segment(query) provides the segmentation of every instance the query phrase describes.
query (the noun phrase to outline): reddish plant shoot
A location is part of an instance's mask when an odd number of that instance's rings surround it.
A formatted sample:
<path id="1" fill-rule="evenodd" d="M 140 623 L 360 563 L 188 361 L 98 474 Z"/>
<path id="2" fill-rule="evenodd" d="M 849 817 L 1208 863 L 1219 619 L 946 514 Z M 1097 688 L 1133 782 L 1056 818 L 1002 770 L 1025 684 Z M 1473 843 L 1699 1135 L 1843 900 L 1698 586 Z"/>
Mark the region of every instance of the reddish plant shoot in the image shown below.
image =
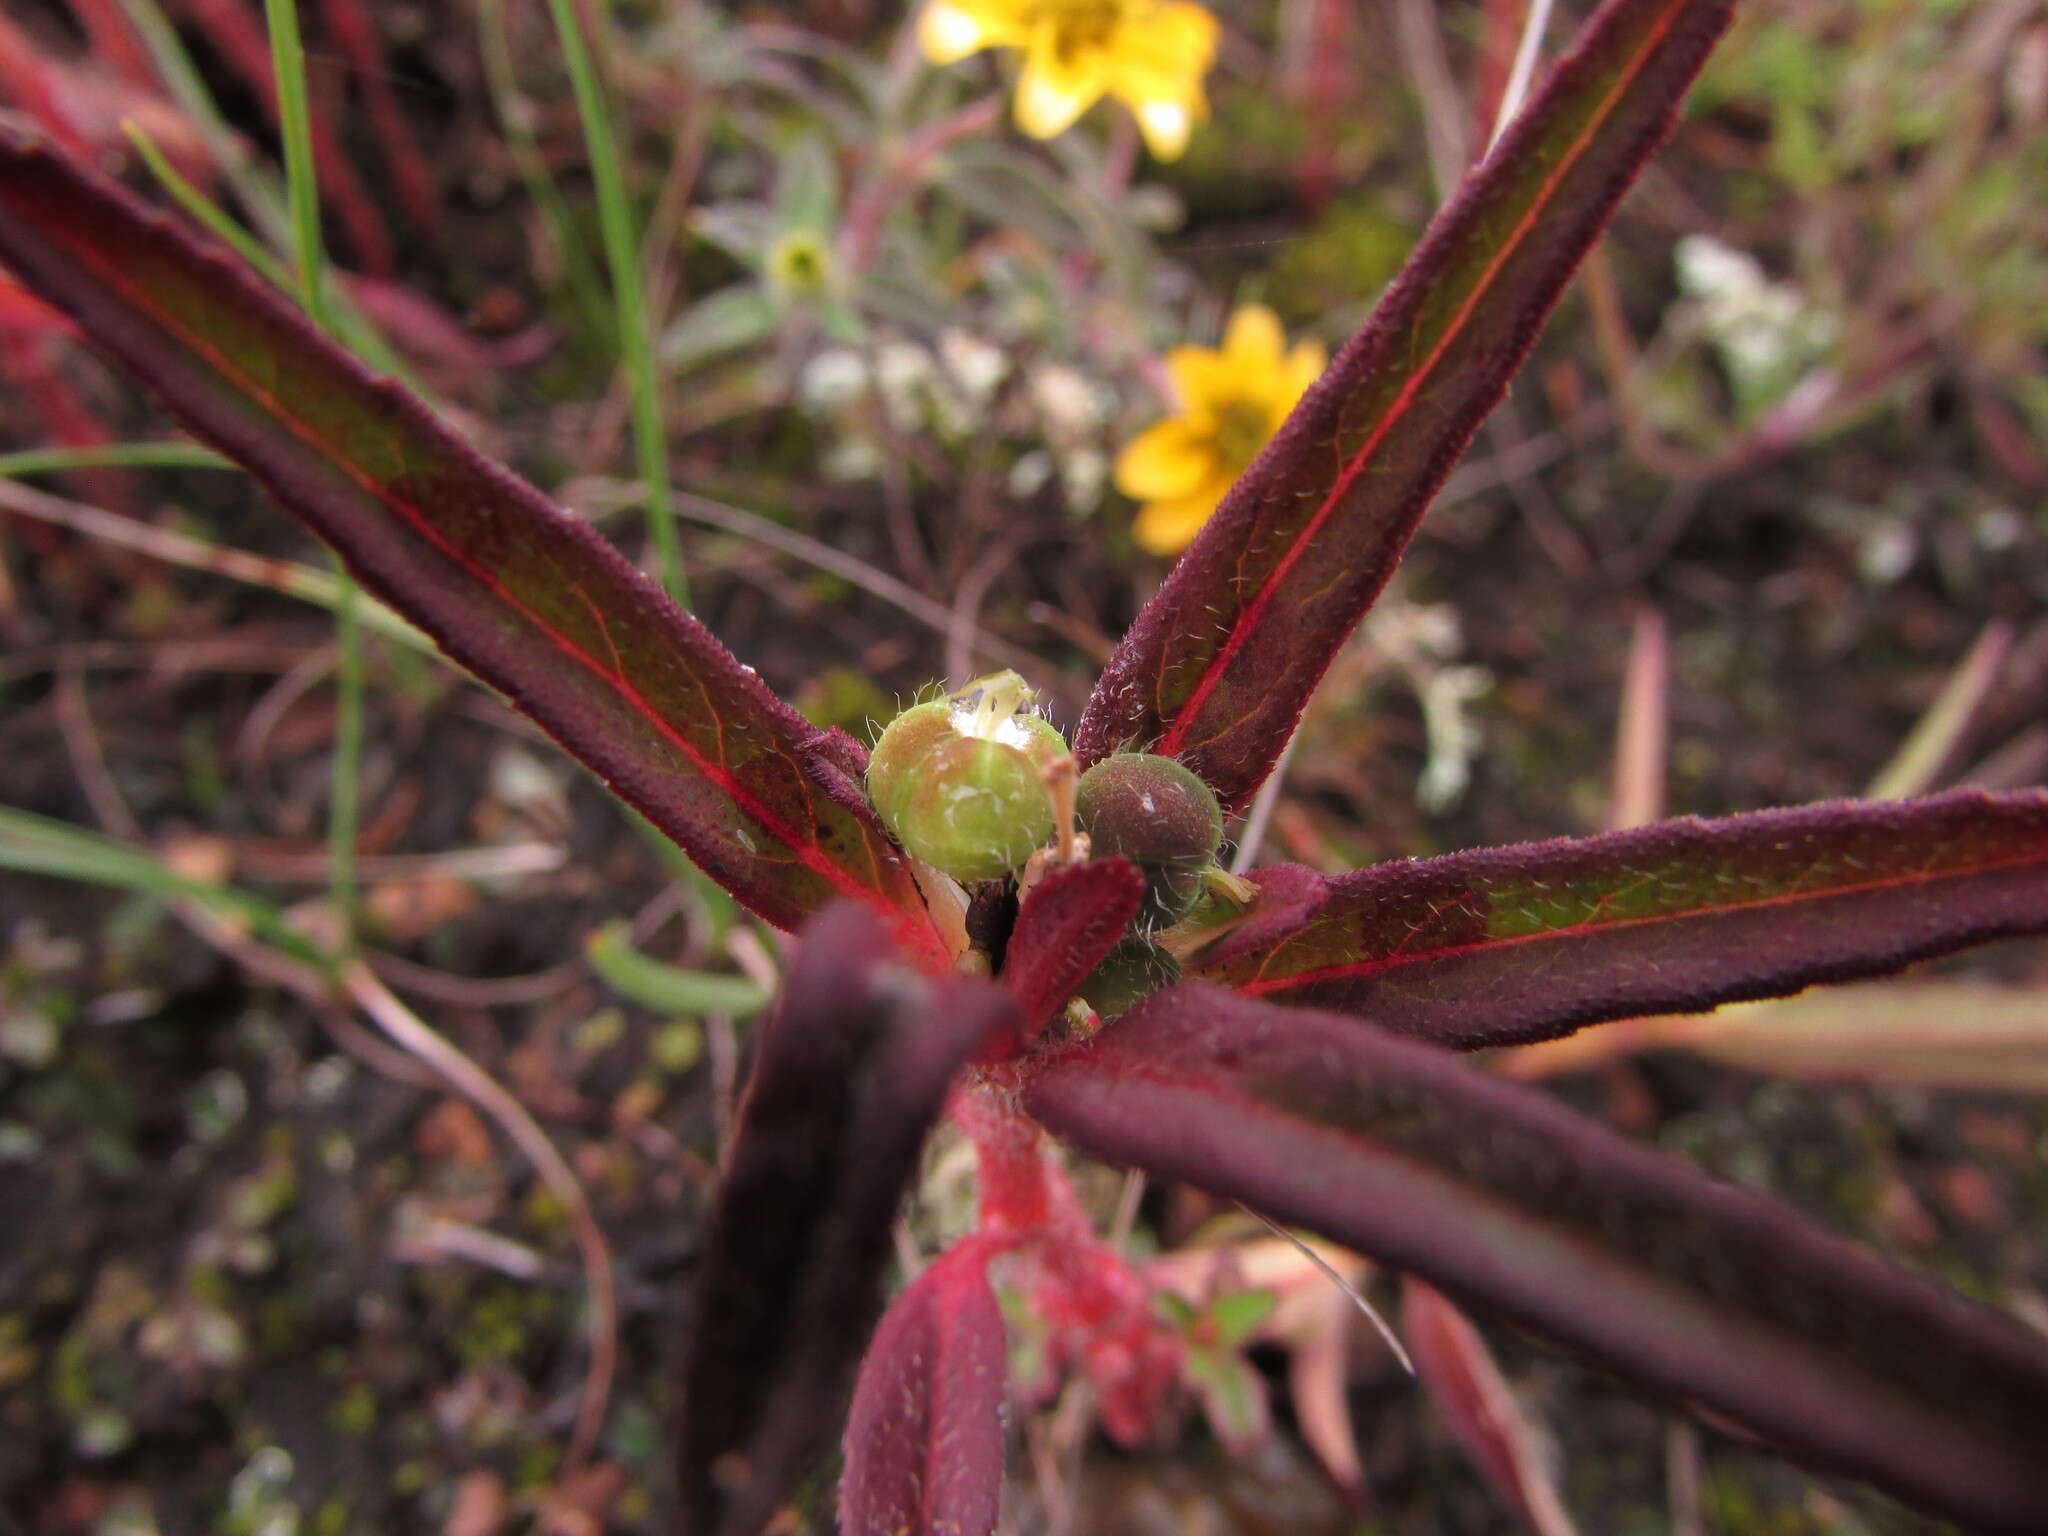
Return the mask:
<path id="1" fill-rule="evenodd" d="M 1386 865 L 1334 880 L 1288 866 L 1223 877 L 1208 803 L 1239 811 L 1271 771 L 1321 674 L 1386 582 L 1418 521 L 1643 163 L 1667 134 L 1733 0 L 1606 0 L 1523 112 L 1438 217 L 1383 302 L 1222 506 L 1118 648 L 1078 727 L 1073 761 L 1006 683 L 981 691 L 1008 711 L 960 729 L 949 702 L 887 755 L 876 805 L 858 744 L 811 727 L 586 525 L 471 449 L 415 399 L 366 372 L 227 256 L 31 133 L 0 126 L 0 263 L 338 551 L 356 577 L 527 714 L 764 920 L 805 934 L 759 1049 L 696 1277 L 677 1440 L 684 1531 L 754 1536 L 816 1468 L 852 1390 L 840 1508 L 845 1530 L 981 1536 L 995 1527 L 1002 1479 L 1003 1290 L 1031 1320 L 1046 1374 L 1017 1391 L 1085 1378 L 1112 1435 L 1142 1440 L 1183 1386 L 1223 1380 L 1089 1219 L 1044 1129 L 1095 1155 L 1180 1178 L 1351 1246 L 1807 1462 L 1992 1531 L 2048 1530 L 2037 1428 L 2048 1421 L 2048 1345 L 2018 1324 L 1833 1238 L 1773 1200 L 1725 1186 L 1457 1060 L 1451 1051 L 1878 974 L 1992 938 L 2048 930 L 2048 794 L 1959 794 L 1894 805 L 1833 804 Z M 981 1178 L 977 1230 L 902 1292 L 854 1369 L 883 1290 L 892 1222 L 928 1127 L 945 1112 L 973 1145 Z M 1118 857 L 1091 858 L 1073 809 L 1077 768 L 1138 792 L 1087 813 Z M 1146 773 L 1124 755 L 1170 758 L 1176 826 L 1144 822 Z M 185 0 L 234 60 L 249 52 L 233 5 Z"/>

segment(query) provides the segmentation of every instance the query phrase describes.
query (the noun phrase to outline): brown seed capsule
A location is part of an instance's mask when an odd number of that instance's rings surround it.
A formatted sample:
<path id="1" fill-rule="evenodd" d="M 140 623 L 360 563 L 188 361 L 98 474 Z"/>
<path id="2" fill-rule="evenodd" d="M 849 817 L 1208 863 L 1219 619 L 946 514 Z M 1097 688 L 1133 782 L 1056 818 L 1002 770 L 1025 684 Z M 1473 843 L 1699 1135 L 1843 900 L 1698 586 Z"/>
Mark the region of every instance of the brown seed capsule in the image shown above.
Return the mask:
<path id="1" fill-rule="evenodd" d="M 1096 856 L 1122 856 L 1137 864 L 1147 880 L 1147 897 L 1140 919 L 1150 924 L 1171 924 L 1187 912 L 1200 893 L 1202 873 L 1212 863 L 1221 844 L 1224 821 L 1214 795 L 1198 777 L 1178 761 L 1156 754 L 1119 754 L 1100 761 L 1081 776 L 1077 793 L 1077 816 Z"/>
<path id="2" fill-rule="evenodd" d="M 1063 736 L 1033 710 L 1034 694 L 1015 672 L 1002 672 L 983 678 L 952 694 L 905 711 L 884 731 L 871 757 L 866 780 L 870 802 L 910 853 L 963 882 L 993 879 L 1013 871 L 1054 835 L 1053 812 L 1041 779 L 1043 765 L 1067 751 Z"/>

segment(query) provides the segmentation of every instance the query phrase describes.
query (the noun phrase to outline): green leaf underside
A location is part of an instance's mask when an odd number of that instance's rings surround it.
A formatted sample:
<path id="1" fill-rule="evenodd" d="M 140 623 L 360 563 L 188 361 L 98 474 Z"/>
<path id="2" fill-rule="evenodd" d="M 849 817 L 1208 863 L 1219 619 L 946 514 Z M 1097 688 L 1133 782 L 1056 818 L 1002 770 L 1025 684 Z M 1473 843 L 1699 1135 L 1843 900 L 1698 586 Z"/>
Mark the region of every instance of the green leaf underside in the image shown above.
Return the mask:
<path id="1" fill-rule="evenodd" d="M 854 766 L 588 526 L 474 451 L 412 396 L 369 374 L 239 266 L 34 136 L 0 127 L 0 257 L 31 290 L 71 315 L 94 344 L 165 401 L 192 431 L 246 467 L 286 507 L 337 548 L 360 581 L 529 715 L 761 917 L 788 929 L 835 897 L 849 896 L 894 914 L 900 938 L 935 964 L 944 958 L 908 869 L 860 795 Z"/>
<path id="2" fill-rule="evenodd" d="M 1865 1479 L 1936 1511 L 1998 1531 L 2048 1530 L 2048 1481 L 2040 1476 L 2039 1426 L 2048 1422 L 2048 1340 L 1831 1236 L 1772 1199 L 1718 1182 L 1436 1049 L 1331 1014 L 1273 1007 L 1197 982 L 1162 993 L 1042 1070 L 1024 1091 L 1029 1110 L 1085 1153 L 1189 1181 L 1422 1276 L 1462 1302 L 1492 1307 L 1636 1380 L 1733 1422 L 1807 1463 Z"/>
<path id="3" fill-rule="evenodd" d="M 1734 0 L 1609 0 L 1510 131 L 1439 216 L 1368 324 L 1345 348 L 1228 496 L 1121 643 L 1086 709 L 1074 742 L 1083 766 L 1129 747 L 1181 758 L 1213 787 L 1227 808 L 1242 807 L 1271 768 L 1316 683 L 1389 576 L 1429 501 L 1531 347 L 1543 320 L 1642 163 L 1668 133 L 1680 100 L 1727 21 Z"/>
<path id="4" fill-rule="evenodd" d="M 969 1055 L 999 1029 L 1014 1028 L 1015 1006 L 993 986 L 919 974 L 895 953 L 879 916 L 846 902 L 827 910 L 803 935 L 777 1010 L 764 1025 L 718 1200 L 706 1227 L 678 1401 L 677 1472 L 684 1531 L 691 1536 L 753 1536 L 827 1447 L 869 1325 L 880 1310 L 882 1283 L 891 1252 L 890 1228 L 950 1082 Z"/>
<path id="5" fill-rule="evenodd" d="M 2048 792 L 1959 792 L 1904 802 L 1833 803 L 1705 821 L 1687 818 L 1594 838 L 1558 840 L 1382 865 L 1330 882 L 1326 901 L 1305 924 L 1265 948 L 1197 968 L 1204 977 L 1274 1001 L 1339 1009 L 1462 1049 L 1550 1038 L 1591 1023 L 1785 994 L 1816 983 L 1868 977 L 1986 940 L 2048 930 Z"/>

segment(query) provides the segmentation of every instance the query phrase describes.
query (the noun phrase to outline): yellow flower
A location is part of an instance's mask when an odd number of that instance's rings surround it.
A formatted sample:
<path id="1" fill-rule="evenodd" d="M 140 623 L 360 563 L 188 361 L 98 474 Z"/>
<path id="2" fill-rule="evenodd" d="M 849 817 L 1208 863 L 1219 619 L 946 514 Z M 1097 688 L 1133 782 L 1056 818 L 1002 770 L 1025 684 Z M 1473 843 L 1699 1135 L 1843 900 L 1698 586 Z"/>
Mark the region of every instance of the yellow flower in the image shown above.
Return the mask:
<path id="1" fill-rule="evenodd" d="M 1325 350 L 1316 342 L 1303 341 L 1287 352 L 1281 324 L 1271 310 L 1257 305 L 1238 309 L 1229 322 L 1222 349 L 1178 346 L 1166 358 L 1182 413 L 1148 428 L 1123 449 L 1114 468 L 1115 485 L 1126 495 L 1143 503 L 1134 527 L 1136 542 L 1149 553 L 1171 555 L 1185 548 L 1326 364 Z"/>
<path id="2" fill-rule="evenodd" d="M 1065 130 L 1105 93 L 1129 106 L 1154 157 L 1173 160 L 1184 149 L 1194 122 L 1207 111 L 1201 82 L 1214 57 L 1218 28 L 1213 16 L 1190 0 L 932 0 L 921 18 L 920 41 L 926 57 L 935 64 L 949 64 L 987 47 L 1017 48 L 1025 55 L 1013 108 L 1018 125 L 1031 137 L 1050 138 Z"/>

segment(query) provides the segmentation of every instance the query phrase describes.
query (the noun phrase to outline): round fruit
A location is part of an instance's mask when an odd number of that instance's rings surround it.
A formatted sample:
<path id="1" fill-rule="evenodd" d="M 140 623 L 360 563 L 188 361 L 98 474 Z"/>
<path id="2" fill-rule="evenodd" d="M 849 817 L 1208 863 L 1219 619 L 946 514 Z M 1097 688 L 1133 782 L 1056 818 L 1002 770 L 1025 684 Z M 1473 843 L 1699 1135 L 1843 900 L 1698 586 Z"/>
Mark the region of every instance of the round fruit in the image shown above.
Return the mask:
<path id="1" fill-rule="evenodd" d="M 1147 881 L 1147 898 L 1140 917 L 1153 924 L 1170 924 L 1186 914 L 1200 894 L 1203 873 L 1213 862 L 1222 842 L 1223 818 L 1214 794 L 1183 764 L 1165 756 L 1132 753 L 1115 755 L 1097 763 L 1079 778 L 1076 814 L 1096 856 L 1120 856 L 1137 864 Z"/>
<path id="2" fill-rule="evenodd" d="M 1068 750 L 1060 733 L 1033 710 L 1034 694 L 1013 671 L 982 678 L 953 694 L 906 710 L 884 731 L 870 759 L 866 782 L 870 801 L 895 836 L 912 854 L 958 880 L 975 881 L 997 878 L 1014 870 L 1055 834 L 1053 810 L 1041 777 L 1043 766 Z"/>

